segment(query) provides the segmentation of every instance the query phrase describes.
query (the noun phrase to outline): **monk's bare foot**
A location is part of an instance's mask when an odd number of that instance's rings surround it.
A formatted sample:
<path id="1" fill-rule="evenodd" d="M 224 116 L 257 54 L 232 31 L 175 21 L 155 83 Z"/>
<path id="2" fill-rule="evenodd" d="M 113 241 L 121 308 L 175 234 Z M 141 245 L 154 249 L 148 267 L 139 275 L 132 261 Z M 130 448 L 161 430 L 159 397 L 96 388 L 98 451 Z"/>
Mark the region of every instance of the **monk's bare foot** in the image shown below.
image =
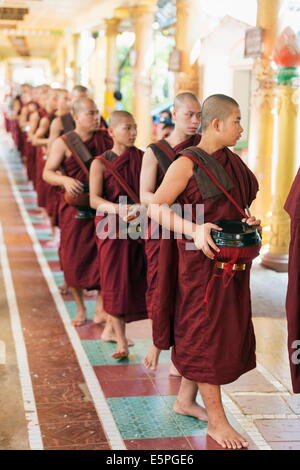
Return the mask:
<path id="1" fill-rule="evenodd" d="M 101 336 L 101 340 L 108 342 L 112 342 L 117 343 L 117 341 L 116 337 L 113 333 L 111 334 L 107 334 L 103 332 Z M 135 343 L 130 339 L 127 339 L 127 346 L 129 347 L 133 347 Z"/>
<path id="2" fill-rule="evenodd" d="M 112 342 L 117 343 L 116 335 L 115 334 L 113 329 L 109 323 L 108 325 L 106 325 L 103 331 L 101 336 L 101 340 L 108 342 Z M 134 346 L 134 342 L 132 340 L 128 339 L 127 340 L 127 346 L 130 347 Z"/>
<path id="3" fill-rule="evenodd" d="M 45 247 L 48 248 L 58 249 L 60 244 L 60 240 L 54 239 L 52 240 L 51 240 L 45 243 Z"/>
<path id="4" fill-rule="evenodd" d="M 85 324 L 87 320 L 86 317 L 86 313 L 85 311 L 83 312 L 78 312 L 76 316 L 72 321 L 72 325 L 76 327 L 79 327 Z"/>
<path id="5" fill-rule="evenodd" d="M 154 345 L 152 345 L 149 349 L 144 359 L 143 364 L 146 368 L 153 370 L 156 370 L 158 362 L 159 357 L 161 350 L 159 349 Z"/>
<path id="6" fill-rule="evenodd" d="M 102 312 L 98 313 L 96 312 L 93 319 L 93 323 L 99 325 L 100 325 L 105 323 L 107 319 L 107 314 Z"/>
<path id="7" fill-rule="evenodd" d="M 123 359 L 128 357 L 129 353 L 127 344 L 123 342 L 119 342 L 121 343 L 118 343 L 116 352 L 112 354 L 112 358 L 117 359 Z"/>
<path id="8" fill-rule="evenodd" d="M 172 376 L 181 377 L 181 375 L 174 365 L 173 363 L 172 363 L 169 370 L 169 375 Z"/>
<path id="9" fill-rule="evenodd" d="M 234 430 L 234 429 L 227 421 L 223 421 L 217 425 L 208 424 L 207 434 L 217 442 L 222 448 L 226 449 L 243 449 L 248 447 L 249 443 L 244 437 Z"/>
<path id="10" fill-rule="evenodd" d="M 65 282 L 64 284 L 59 287 L 59 292 L 60 290 L 61 295 L 68 295 L 70 292 L 69 288 Z"/>
<path id="11" fill-rule="evenodd" d="M 183 403 L 178 400 L 174 403 L 173 409 L 175 413 L 187 416 L 191 416 L 199 419 L 199 420 L 207 422 L 208 420 L 208 416 L 206 410 L 195 402 L 190 403 L 186 404 Z"/>

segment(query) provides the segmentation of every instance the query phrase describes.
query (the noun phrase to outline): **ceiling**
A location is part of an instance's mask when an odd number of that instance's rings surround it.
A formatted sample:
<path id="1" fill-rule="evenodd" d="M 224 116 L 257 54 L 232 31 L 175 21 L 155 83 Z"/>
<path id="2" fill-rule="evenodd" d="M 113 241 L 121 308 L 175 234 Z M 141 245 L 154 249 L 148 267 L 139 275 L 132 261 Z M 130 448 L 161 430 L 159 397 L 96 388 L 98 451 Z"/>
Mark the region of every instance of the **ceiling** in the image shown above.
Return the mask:
<path id="1" fill-rule="evenodd" d="M 101 26 L 103 19 L 113 17 L 115 8 L 132 4 L 132 0 L 15 0 L 0 0 L 0 60 L 7 57 L 20 56 L 25 55 L 24 50 L 28 49 L 30 56 L 35 57 L 48 57 L 55 53 L 56 48 L 64 32 L 78 32 L 83 29 L 95 29 Z"/>

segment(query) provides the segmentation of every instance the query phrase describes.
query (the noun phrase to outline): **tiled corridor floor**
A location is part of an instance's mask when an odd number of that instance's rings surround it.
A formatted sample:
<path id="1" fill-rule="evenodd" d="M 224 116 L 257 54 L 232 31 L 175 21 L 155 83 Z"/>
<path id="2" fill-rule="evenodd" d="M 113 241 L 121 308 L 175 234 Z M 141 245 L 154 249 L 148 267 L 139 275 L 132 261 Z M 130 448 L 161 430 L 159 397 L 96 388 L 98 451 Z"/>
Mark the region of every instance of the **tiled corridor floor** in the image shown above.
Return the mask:
<path id="1" fill-rule="evenodd" d="M 151 333 L 149 320 L 128 325 L 128 335 L 136 344 L 130 351 L 129 359 L 119 363 L 110 357 L 115 345 L 100 340 L 102 329 L 91 321 L 96 298 L 89 295 L 86 299 L 89 320 L 84 326 L 74 329 L 69 320 L 74 316 L 75 306 L 70 296 L 61 297 L 58 288 L 63 279 L 56 250 L 46 246 L 51 238 L 48 222 L 38 217 L 35 194 L 21 164 L 6 135 L 1 135 L 0 179 L 1 183 L 0 204 L 0 217 L 3 234 L 0 280 L 1 303 L 0 318 L 6 325 L 7 330 L 0 331 L 0 340 L 6 343 L 6 364 L 0 364 L 0 380 L 4 387 L 0 395 L 0 404 L 4 405 L 5 393 L 14 393 L 14 398 L 0 408 L 0 449 L 113 449 L 190 450 L 221 449 L 206 434 L 206 425 L 194 418 L 176 415 L 171 408 L 180 385 L 180 379 L 169 376 L 170 352 L 163 352 L 157 372 L 149 372 L 141 364 L 150 342 Z M 253 306 L 257 343 L 258 368 L 241 377 L 238 381 L 223 388 L 224 401 L 229 419 L 251 442 L 250 449 L 300 449 L 300 396 L 292 396 L 286 350 L 286 322 L 284 316 L 284 299 L 287 276 L 263 269 L 260 265 L 255 265 L 253 276 Z M 9 315 L 13 325 L 20 318 L 20 329 L 9 327 Z M 11 276 L 11 291 L 6 280 Z M 26 355 L 20 349 L 22 343 L 26 349 Z"/>

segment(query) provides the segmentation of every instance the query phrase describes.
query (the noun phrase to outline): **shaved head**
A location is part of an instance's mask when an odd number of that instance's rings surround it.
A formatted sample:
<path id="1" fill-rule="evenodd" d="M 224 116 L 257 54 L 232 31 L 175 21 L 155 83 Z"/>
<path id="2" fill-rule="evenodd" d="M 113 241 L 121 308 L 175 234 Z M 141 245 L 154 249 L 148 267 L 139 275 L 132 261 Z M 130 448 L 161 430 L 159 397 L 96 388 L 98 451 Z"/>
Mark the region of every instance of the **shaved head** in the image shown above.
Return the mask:
<path id="1" fill-rule="evenodd" d="M 205 100 L 202 107 L 202 128 L 204 132 L 214 119 L 219 119 L 225 121 L 231 114 L 234 108 L 239 108 L 239 104 L 232 98 L 228 96 L 221 94 L 212 95 Z"/>
<path id="2" fill-rule="evenodd" d="M 190 100 L 200 104 L 198 98 L 193 93 L 189 92 L 184 92 L 179 94 L 175 97 L 174 104 L 174 109 L 176 110 L 182 106 L 187 100 Z"/>
<path id="3" fill-rule="evenodd" d="M 89 104 L 96 106 L 94 101 L 91 99 L 87 97 L 83 97 L 78 99 L 73 103 L 72 110 L 72 112 L 75 117 L 77 115 L 84 110 L 86 105 Z"/>
<path id="4" fill-rule="evenodd" d="M 80 85 L 76 85 L 72 90 L 72 94 L 74 94 L 78 93 L 79 94 L 83 94 L 88 95 L 88 91 L 87 87 Z"/>
<path id="5" fill-rule="evenodd" d="M 126 111 L 120 110 L 119 111 L 115 111 L 110 115 L 109 126 L 109 127 L 114 128 L 119 125 L 120 122 L 125 119 L 129 119 L 127 118 L 134 120 L 134 118 L 132 114 Z"/>

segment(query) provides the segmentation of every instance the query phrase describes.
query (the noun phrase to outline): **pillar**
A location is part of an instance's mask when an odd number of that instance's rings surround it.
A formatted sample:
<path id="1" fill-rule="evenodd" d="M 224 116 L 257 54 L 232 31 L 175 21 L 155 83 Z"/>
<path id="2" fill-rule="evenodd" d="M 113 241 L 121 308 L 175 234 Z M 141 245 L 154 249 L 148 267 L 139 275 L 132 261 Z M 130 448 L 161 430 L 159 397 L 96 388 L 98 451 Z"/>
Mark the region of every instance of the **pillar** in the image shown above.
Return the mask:
<path id="1" fill-rule="evenodd" d="M 264 239 L 269 236 L 271 208 L 272 161 L 274 130 L 275 90 L 275 72 L 271 65 L 272 53 L 278 33 L 279 25 L 279 11 L 283 0 L 258 0 L 257 25 L 264 29 L 264 49 L 262 57 L 255 59 L 252 76 L 252 92 L 250 125 L 249 146 L 249 165 L 259 181 L 260 189 L 257 198 L 252 206 L 252 213 L 262 220 L 262 224 L 264 228 Z"/>
<path id="2" fill-rule="evenodd" d="M 67 87 L 70 91 L 77 83 L 78 77 L 77 65 L 78 46 L 80 35 L 67 32 L 66 35 L 66 49 L 67 53 L 66 64 L 66 75 Z"/>
<path id="3" fill-rule="evenodd" d="M 56 71 L 57 69 L 56 81 L 57 81 L 63 85 L 61 86 L 66 86 L 66 51 L 64 41 L 60 41 L 62 42 L 59 44 L 56 56 Z"/>
<path id="4" fill-rule="evenodd" d="M 199 19 L 200 13 L 198 0 L 177 0 L 176 3 L 177 13 L 176 36 L 176 49 L 180 52 L 181 62 L 180 71 L 176 73 L 175 90 L 175 94 L 181 91 L 189 91 L 197 95 L 199 92 L 199 67 L 197 57 L 193 57 L 193 49 L 196 43 L 201 37 L 201 32 L 199 29 Z"/>
<path id="5" fill-rule="evenodd" d="M 153 140 L 152 132 L 151 103 L 151 69 L 153 62 L 154 45 L 153 30 L 154 14 L 157 7 L 157 0 L 143 0 L 140 4 L 133 9 L 135 38 L 135 55 L 134 78 L 134 90 L 133 111 L 138 127 L 138 131 L 137 146 L 144 148 Z"/>
<path id="6" fill-rule="evenodd" d="M 276 147 L 275 176 L 273 185 L 270 242 L 268 252 L 262 257 L 262 264 L 279 272 L 288 272 L 288 257 L 290 237 L 290 220 L 288 215 L 283 208 L 285 202 L 296 173 L 297 161 L 297 132 L 299 101 L 299 90 L 292 79 L 297 76 L 296 67 L 290 78 L 285 79 L 284 72 L 290 69 L 281 68 L 278 77 L 279 84 L 276 89 L 276 99 L 278 119 L 276 126 L 276 136 L 275 141 Z"/>
<path id="7" fill-rule="evenodd" d="M 94 99 L 102 115 L 104 110 L 105 88 L 105 84 L 106 70 L 103 66 L 106 62 L 106 40 L 105 36 L 103 32 L 96 34 L 95 37 L 95 41 L 96 41 L 92 67 L 91 78 L 93 86 L 94 92 Z"/>
<path id="8" fill-rule="evenodd" d="M 105 20 L 106 28 L 106 85 L 103 115 L 106 120 L 115 106 L 114 92 L 115 92 L 119 85 L 118 74 L 118 61 L 117 44 L 118 28 L 120 20 L 117 18 L 114 18 Z"/>

